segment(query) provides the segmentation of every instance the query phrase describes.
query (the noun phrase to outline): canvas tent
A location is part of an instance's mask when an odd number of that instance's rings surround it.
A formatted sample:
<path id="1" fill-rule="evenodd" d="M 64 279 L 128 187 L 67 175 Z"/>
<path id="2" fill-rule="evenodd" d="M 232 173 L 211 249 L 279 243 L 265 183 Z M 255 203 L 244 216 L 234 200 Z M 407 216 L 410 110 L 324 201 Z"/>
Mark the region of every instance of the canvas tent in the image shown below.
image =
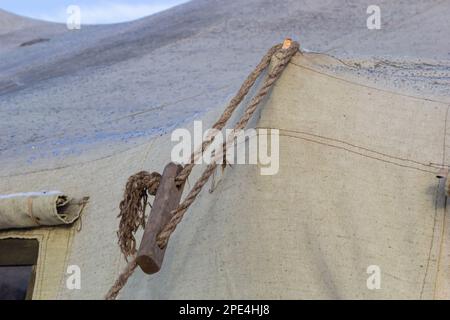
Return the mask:
<path id="1" fill-rule="evenodd" d="M 236 165 L 225 170 L 212 193 L 203 190 L 170 240 L 162 270 L 150 276 L 137 269 L 118 297 L 124 299 L 267 299 L 375 298 L 390 299 L 437 299 L 450 297 L 449 223 L 443 179 L 435 178 L 439 168 L 448 164 L 447 135 L 449 102 L 420 98 L 375 88 L 354 77 L 338 77 L 326 68 L 340 62 L 324 55 L 299 53 L 293 58 L 250 126 L 280 130 L 280 170 L 275 176 L 262 176 L 256 165 Z M 170 135 L 164 135 L 133 149 L 104 158 L 60 169 L 3 177 L 0 192 L 18 192 L 32 188 L 59 189 L 77 196 L 89 194 L 90 201 L 84 213 L 82 230 L 76 233 L 75 228 L 46 228 L 0 232 L 0 238 L 19 237 L 40 239 L 40 254 L 33 298 L 86 299 L 102 299 L 125 264 L 116 240 L 118 205 L 128 176 L 141 170 L 160 171 L 170 159 Z M 68 265 L 79 265 L 82 277 L 81 289 L 69 290 L 66 285 Z M 381 275 L 381 288 L 371 290 L 368 281 L 373 266 L 378 267 Z M 210 124 L 222 110 L 215 110 L 202 120 Z M 202 169 L 200 165 L 194 172 L 193 182 Z"/>

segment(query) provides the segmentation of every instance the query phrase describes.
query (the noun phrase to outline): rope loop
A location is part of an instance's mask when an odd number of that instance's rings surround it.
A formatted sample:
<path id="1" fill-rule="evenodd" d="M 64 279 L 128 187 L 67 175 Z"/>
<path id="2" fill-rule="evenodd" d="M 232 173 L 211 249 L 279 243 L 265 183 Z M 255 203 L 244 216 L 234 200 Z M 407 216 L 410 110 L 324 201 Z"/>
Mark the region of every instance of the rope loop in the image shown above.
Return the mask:
<path id="1" fill-rule="evenodd" d="M 118 243 L 126 261 L 131 255 L 132 259 L 127 265 L 107 294 L 105 299 L 115 299 L 137 266 L 136 259 L 136 241 L 134 236 L 141 225 L 145 229 L 146 214 L 145 213 L 149 195 L 156 195 L 161 179 L 161 175 L 155 172 L 151 173 L 141 171 L 129 177 L 125 189 L 123 199 L 119 204 L 120 211 L 119 218 Z M 223 155 L 217 155 L 225 158 L 226 150 L 231 144 L 237 131 L 245 128 L 255 111 L 286 67 L 291 59 L 299 51 L 299 43 L 290 40 L 284 42 L 289 45 L 278 44 L 269 49 L 257 66 L 246 79 L 237 93 L 231 100 L 220 117 L 212 127 L 219 131 L 223 129 L 235 110 L 241 103 L 264 70 L 268 68 L 274 55 L 279 59 L 269 72 L 257 94 L 253 98 L 239 121 L 235 125 L 231 134 L 223 145 Z M 170 237 L 182 219 L 187 210 L 195 200 L 210 177 L 216 170 L 217 162 L 213 161 L 205 170 L 182 202 L 177 208 L 171 211 L 171 219 L 158 235 L 157 243 L 160 248 L 166 247 Z M 196 161 L 214 141 L 214 135 L 210 134 L 202 144 L 200 148 L 191 154 L 190 163 L 185 165 L 174 181 L 179 186 L 186 182 L 195 165 Z"/>
<path id="2" fill-rule="evenodd" d="M 221 130 L 231 116 L 232 113 L 249 91 L 255 80 L 269 64 L 273 55 L 277 54 L 278 61 L 270 71 L 267 76 L 258 92 L 253 98 L 241 118 L 234 127 L 230 136 L 224 144 L 224 153 L 234 140 L 234 136 L 237 131 L 244 129 L 247 124 L 261 102 L 266 96 L 276 81 L 281 75 L 291 59 L 299 51 L 299 44 L 293 40 L 288 48 L 283 48 L 281 44 L 272 47 L 262 60 L 255 70 L 244 83 L 236 96 L 216 123 L 213 128 Z M 182 219 L 188 208 L 195 200 L 210 177 L 215 171 L 217 164 L 215 160 L 208 166 L 192 188 L 187 196 L 179 206 L 171 212 L 171 219 L 157 237 L 157 243 L 160 248 L 166 247 L 170 237 Z M 194 166 L 193 162 L 186 165 L 177 177 L 176 182 L 183 183 L 189 176 Z M 205 151 L 215 138 L 211 138 L 203 143 L 200 149 L 191 155 L 191 159 L 195 159 L 198 155 Z M 252 78 L 254 74 L 256 78 Z"/>

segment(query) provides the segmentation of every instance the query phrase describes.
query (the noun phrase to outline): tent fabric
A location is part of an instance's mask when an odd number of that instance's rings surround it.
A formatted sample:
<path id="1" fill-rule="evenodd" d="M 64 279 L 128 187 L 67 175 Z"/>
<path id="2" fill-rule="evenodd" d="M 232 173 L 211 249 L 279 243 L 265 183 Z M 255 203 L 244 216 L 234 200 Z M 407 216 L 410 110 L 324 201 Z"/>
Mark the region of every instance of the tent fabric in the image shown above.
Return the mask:
<path id="1" fill-rule="evenodd" d="M 5 195 L 0 195 L 0 229 L 25 228 L 29 228 L 43 226 L 49 226 L 73 223 L 78 218 L 85 203 L 83 201 L 72 199 L 61 192 L 54 191 L 48 192 L 38 192 L 20 193 Z"/>
<path id="2" fill-rule="evenodd" d="M 175 298 L 300 299 L 420 299 L 449 298 L 449 291 L 448 220 L 446 216 L 444 184 L 434 176 L 438 169 L 429 163 L 448 163 L 446 116 L 448 104 L 390 92 L 326 74 L 311 65 L 312 56 L 317 64 L 328 64 L 329 58 L 298 54 L 275 85 L 255 127 L 280 130 L 280 172 L 273 176 L 261 176 L 258 167 L 237 165 L 227 171 L 212 195 L 205 192 L 189 211 L 170 243 L 161 272 L 150 277 L 138 271 L 123 290 L 122 298 L 171 299 Z M 380 289 L 367 286 L 374 267 L 380 270 Z"/>
<path id="3" fill-rule="evenodd" d="M 262 176 L 258 165 L 234 165 L 223 173 L 218 170 L 213 194 L 205 189 L 188 211 L 169 242 L 161 272 L 150 276 L 137 269 L 118 297 L 124 299 L 322 299 L 328 298 L 380 299 L 450 299 L 450 241 L 448 236 L 449 224 L 443 181 L 435 178 L 438 168 L 429 163 L 448 164 L 449 160 L 446 114 L 450 104 L 377 89 L 361 80 L 336 77 L 329 66 L 340 62 L 322 55 L 298 54 L 286 69 L 249 127 L 280 129 L 280 170 L 275 176 Z M 68 290 L 63 277 L 54 297 L 62 299 L 102 299 L 126 263 L 117 245 L 118 207 L 127 178 L 140 170 L 161 171 L 169 161 L 173 144 L 169 135 L 163 135 L 130 150 L 97 160 L 83 162 L 63 168 L 1 178 L 0 192 L 38 187 L 63 189 L 76 196 L 86 192 L 92 197 L 85 211 L 82 230 L 74 236 L 65 265 L 79 265 L 82 275 L 81 290 Z M 381 288 L 372 290 L 367 286 L 371 266 L 378 266 L 381 273 Z M 206 129 L 223 110 L 217 108 L 202 118 Z M 191 186 L 205 167 L 198 165 L 189 179 Z M 243 113 L 240 106 L 235 119 Z"/>

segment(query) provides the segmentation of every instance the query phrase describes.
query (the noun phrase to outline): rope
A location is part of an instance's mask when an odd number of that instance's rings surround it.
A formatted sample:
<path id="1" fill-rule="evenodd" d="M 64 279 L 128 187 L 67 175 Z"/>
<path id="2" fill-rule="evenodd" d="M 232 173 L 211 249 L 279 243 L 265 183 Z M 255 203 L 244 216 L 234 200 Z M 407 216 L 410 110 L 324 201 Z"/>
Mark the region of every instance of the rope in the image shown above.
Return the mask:
<path id="1" fill-rule="evenodd" d="M 120 218 L 119 229 L 117 233 L 118 237 L 118 243 L 126 260 L 130 256 L 136 254 L 136 240 L 134 235 L 141 225 L 145 229 L 146 214 L 145 213 L 148 199 L 148 195 L 155 195 L 159 185 L 161 177 L 161 174 L 155 172 L 149 173 L 145 171 L 142 171 L 134 175 L 130 176 L 126 184 L 123 199 L 119 204 L 120 212 L 117 218 Z"/>
<path id="2" fill-rule="evenodd" d="M 214 129 L 221 131 L 233 113 L 248 93 L 260 75 L 269 65 L 274 54 L 282 48 L 282 44 L 278 44 L 269 49 L 269 50 L 263 57 L 259 63 L 246 79 L 235 96 L 231 100 L 220 117 L 212 127 Z M 215 137 L 210 133 L 203 142 L 199 149 L 191 154 L 190 163 L 184 166 L 183 170 L 177 175 L 176 182 L 177 186 L 181 186 L 187 179 L 195 165 L 195 161 L 212 143 Z"/>
<path id="3" fill-rule="evenodd" d="M 124 270 L 119 276 L 113 285 L 108 292 L 105 297 L 105 300 L 115 300 L 120 291 L 125 285 L 127 282 L 129 278 L 137 267 L 137 263 L 135 258 L 133 258 L 127 265 Z"/>
<path id="4" fill-rule="evenodd" d="M 244 128 L 247 124 L 261 102 L 266 96 L 275 82 L 280 76 L 291 59 L 297 52 L 299 48 L 299 43 L 293 42 L 289 48 L 276 51 L 282 54 L 279 58 L 279 61 L 269 73 L 257 95 L 253 97 L 251 102 L 245 111 L 244 114 L 235 126 L 233 131 L 224 146 L 225 151 L 233 140 L 236 132 Z M 174 210 L 170 213 L 172 218 L 159 234 L 157 238 L 157 243 L 160 248 L 166 247 L 170 237 L 175 230 L 177 225 L 180 223 L 184 215 L 189 207 L 194 201 L 217 167 L 216 161 L 212 161 L 214 162 L 208 166 L 203 173 L 182 203 Z M 191 173 L 193 164 L 190 164 L 185 167 L 187 172 Z M 185 174 L 180 171 L 181 176 L 176 177 L 186 179 Z M 231 117 L 224 112 L 221 118 Z M 269 52 L 274 48 L 278 48 L 278 46 L 274 46 Z"/>
<path id="5" fill-rule="evenodd" d="M 109 291 L 105 298 L 109 300 L 115 299 L 137 266 L 135 255 L 137 251 L 134 235 L 141 225 L 145 229 L 145 213 L 148 195 L 155 195 L 162 176 L 157 172 L 150 173 L 142 171 L 129 177 L 125 189 L 123 199 L 120 204 L 120 221 L 118 235 L 120 248 L 126 259 L 130 256 L 134 256 Z M 212 127 L 218 131 L 222 130 L 236 109 L 251 89 L 258 78 L 269 65 L 273 56 L 277 53 L 278 62 L 268 74 L 261 88 L 251 101 L 240 120 L 237 122 L 227 140 L 223 145 L 223 154 L 216 155 L 215 158 L 224 157 L 226 150 L 234 141 L 235 133 L 245 127 L 261 102 L 265 98 L 275 82 L 280 76 L 291 59 L 299 50 L 298 42 L 292 42 L 288 48 L 283 48 L 283 44 L 278 44 L 269 49 L 257 66 L 246 79 L 237 93 L 229 103 L 220 117 Z M 172 218 L 157 236 L 157 243 L 160 248 L 166 247 L 170 237 L 182 219 L 187 210 L 194 201 L 217 167 L 217 161 L 213 161 L 202 174 L 181 204 L 175 209 L 171 211 Z M 191 154 L 190 163 L 185 166 L 175 179 L 177 186 L 182 185 L 187 180 L 195 165 L 195 161 L 214 141 L 214 135 L 210 133 L 197 151 Z"/>

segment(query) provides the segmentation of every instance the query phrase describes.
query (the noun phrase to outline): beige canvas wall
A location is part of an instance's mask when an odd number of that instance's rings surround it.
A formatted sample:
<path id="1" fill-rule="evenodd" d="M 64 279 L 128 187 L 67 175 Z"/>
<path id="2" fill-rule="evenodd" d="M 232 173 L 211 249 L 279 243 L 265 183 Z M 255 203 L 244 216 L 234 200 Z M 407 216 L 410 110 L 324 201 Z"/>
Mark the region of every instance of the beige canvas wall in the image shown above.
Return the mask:
<path id="1" fill-rule="evenodd" d="M 161 273 L 150 276 L 137 270 L 121 294 L 122 299 L 284 298 L 301 299 L 328 298 L 413 298 L 418 299 L 449 298 L 449 225 L 442 184 L 435 177 L 436 168 L 429 163 L 448 163 L 446 119 L 448 104 L 388 92 L 325 74 L 315 64 L 330 63 L 329 59 L 297 55 L 276 85 L 261 114 L 256 117 L 251 126 L 280 129 L 280 172 L 274 176 L 260 176 L 258 166 L 236 165 L 216 177 L 217 185 L 213 194 L 204 189 L 170 241 Z M 125 264 L 118 249 L 116 237 L 118 206 L 127 177 L 140 170 L 161 171 L 170 158 L 171 146 L 170 135 L 154 138 L 149 143 L 110 157 L 56 170 L 11 177 L 2 177 L 1 192 L 22 191 L 26 189 L 58 189 L 75 196 L 90 195 L 90 202 L 84 213 L 82 230 L 75 235 L 67 263 L 79 265 L 82 273 L 82 290 L 69 290 L 60 282 L 58 298 L 101 299 Z M 381 268 L 381 290 L 369 290 L 366 285 L 367 269 L 372 264 Z M 222 109 L 218 108 L 204 119 L 206 123 L 212 123 Z M 201 169 L 197 168 L 189 181 L 193 184 Z"/>

